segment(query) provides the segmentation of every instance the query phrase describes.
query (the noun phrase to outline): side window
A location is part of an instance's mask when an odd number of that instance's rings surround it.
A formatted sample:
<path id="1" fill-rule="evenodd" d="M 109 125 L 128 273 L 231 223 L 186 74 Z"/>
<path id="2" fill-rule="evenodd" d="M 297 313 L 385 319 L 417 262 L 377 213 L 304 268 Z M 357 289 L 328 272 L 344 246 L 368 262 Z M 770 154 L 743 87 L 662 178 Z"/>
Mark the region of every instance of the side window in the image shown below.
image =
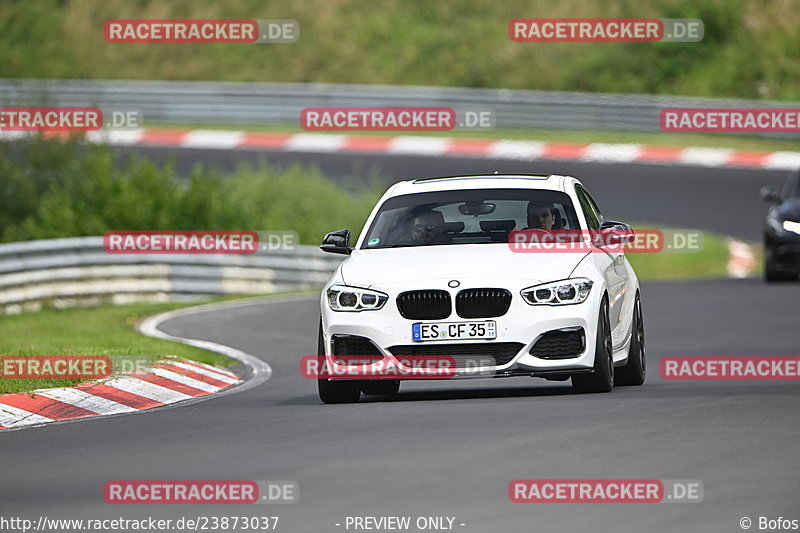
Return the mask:
<path id="1" fill-rule="evenodd" d="M 604 219 L 600 210 L 596 203 L 591 195 L 587 189 L 583 189 L 585 194 L 597 217 L 601 224 Z"/>
<path id="2" fill-rule="evenodd" d="M 581 208 L 586 218 L 589 229 L 599 230 L 601 225 L 602 217 L 594 202 L 591 198 L 586 190 L 579 186 L 576 186 L 576 193 L 578 197 Z"/>

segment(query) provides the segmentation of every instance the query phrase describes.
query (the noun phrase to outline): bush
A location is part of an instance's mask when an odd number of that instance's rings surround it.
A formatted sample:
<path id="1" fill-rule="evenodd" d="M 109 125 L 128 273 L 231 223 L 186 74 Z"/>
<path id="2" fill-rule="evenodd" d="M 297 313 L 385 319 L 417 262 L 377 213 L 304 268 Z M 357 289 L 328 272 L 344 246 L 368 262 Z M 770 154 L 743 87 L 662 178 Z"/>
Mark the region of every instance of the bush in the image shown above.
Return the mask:
<path id="1" fill-rule="evenodd" d="M 107 146 L 85 145 L 76 141 L 63 142 L 36 139 L 0 144 L 0 241 L 10 241 L 96 235 L 112 230 L 290 230 L 298 232 L 301 243 L 318 244 L 325 232 L 346 227 L 358 232 L 381 192 L 375 187 L 344 188 L 329 181 L 318 170 L 295 166 L 278 171 L 263 162 L 256 167 L 240 166 L 232 175 L 224 175 L 214 169 L 197 166 L 188 178 L 178 177 L 170 163 L 160 167 L 133 153 L 118 158 Z"/>

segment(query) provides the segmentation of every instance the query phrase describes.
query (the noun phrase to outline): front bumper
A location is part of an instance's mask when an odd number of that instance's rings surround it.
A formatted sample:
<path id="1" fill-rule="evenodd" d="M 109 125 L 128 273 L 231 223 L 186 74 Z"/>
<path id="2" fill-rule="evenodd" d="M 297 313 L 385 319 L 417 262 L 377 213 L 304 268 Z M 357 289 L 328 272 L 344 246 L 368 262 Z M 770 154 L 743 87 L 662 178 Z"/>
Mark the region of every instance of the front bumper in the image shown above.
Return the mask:
<path id="1" fill-rule="evenodd" d="M 456 373 L 438 374 L 432 371 L 420 374 L 418 368 L 413 375 L 403 372 L 401 379 L 445 379 L 528 375 L 557 378 L 577 373 L 590 372 L 593 367 L 599 303 L 602 296 L 602 287 L 594 287 L 587 300 L 580 304 L 557 306 L 531 306 L 522 299 L 519 292 L 533 282 L 512 287 L 504 285 L 512 294 L 511 306 L 503 316 L 484 319 L 463 319 L 453 311 L 450 317 L 440 320 L 415 320 L 402 317 L 396 305 L 396 296 L 403 291 L 430 288 L 441 289 L 443 284 L 438 286 L 405 288 L 395 291 L 378 288 L 389 295 L 389 300 L 382 309 L 358 312 L 333 312 L 328 306 L 323 292 L 321 303 L 325 354 L 330 365 L 340 364 L 334 359 L 334 338 L 353 336 L 367 339 L 374 345 L 376 353 L 383 359 L 377 364 L 409 370 L 403 363 L 408 361 L 413 347 L 424 348 L 416 351 L 448 356 L 448 348 L 463 348 L 473 356 L 469 364 L 459 367 Z M 412 341 L 412 324 L 419 322 L 433 323 L 475 320 L 495 320 L 497 337 L 491 340 Z M 582 349 L 576 356 L 556 359 L 533 355 L 529 352 L 544 334 L 556 330 L 574 330 L 581 327 L 584 340 Z M 500 287 L 496 280 L 475 280 L 459 289 L 448 289 L 454 302 L 457 291 L 472 287 Z M 503 353 L 503 357 L 491 359 L 481 355 L 480 345 L 486 345 L 486 354 Z M 356 354 L 342 354 L 340 348 L 336 355 L 360 355 Z M 516 348 L 512 353 L 508 353 L 510 345 Z"/>
<path id="2" fill-rule="evenodd" d="M 772 263 L 774 270 L 783 273 L 787 273 L 800 274 L 800 244 L 796 243 L 783 243 L 779 241 L 773 241 L 769 247 L 764 251 L 768 256 L 766 259 Z"/>

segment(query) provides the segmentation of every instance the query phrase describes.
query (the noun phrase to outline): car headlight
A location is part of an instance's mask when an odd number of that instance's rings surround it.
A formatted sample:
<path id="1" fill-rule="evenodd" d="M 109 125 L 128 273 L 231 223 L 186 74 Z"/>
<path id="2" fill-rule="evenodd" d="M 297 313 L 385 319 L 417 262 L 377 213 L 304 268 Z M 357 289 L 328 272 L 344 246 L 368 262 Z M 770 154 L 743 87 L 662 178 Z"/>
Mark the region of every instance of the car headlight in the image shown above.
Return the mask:
<path id="1" fill-rule="evenodd" d="M 798 234 L 800 234 L 800 222 L 784 220 L 782 226 L 784 230 Z"/>
<path id="2" fill-rule="evenodd" d="M 574 278 L 565 280 L 558 281 L 537 285 L 523 289 L 521 292 L 523 298 L 529 305 L 562 305 L 579 304 L 586 300 L 590 292 L 593 282 L 587 278 Z"/>
<path id="3" fill-rule="evenodd" d="M 333 285 L 327 291 L 328 302 L 330 307 L 333 311 L 356 312 L 379 309 L 383 307 L 388 299 L 388 295 L 377 291 L 341 285 Z"/>

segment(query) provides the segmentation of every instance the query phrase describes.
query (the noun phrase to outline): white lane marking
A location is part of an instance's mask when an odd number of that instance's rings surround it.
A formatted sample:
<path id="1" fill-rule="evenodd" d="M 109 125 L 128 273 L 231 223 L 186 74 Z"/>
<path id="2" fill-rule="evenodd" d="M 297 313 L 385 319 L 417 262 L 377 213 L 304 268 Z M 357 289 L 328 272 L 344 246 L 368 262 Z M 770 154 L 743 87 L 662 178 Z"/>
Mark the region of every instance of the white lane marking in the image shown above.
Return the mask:
<path id="1" fill-rule="evenodd" d="M 239 382 L 242 380 L 234 375 L 224 374 L 220 372 L 181 362 L 180 361 L 172 362 L 167 361 L 166 364 L 180 368 L 202 375 L 206 376 L 215 380 L 230 384 L 234 384 Z"/>
<path id="2" fill-rule="evenodd" d="M 639 156 L 641 152 L 641 145 L 635 144 L 612 144 L 594 143 L 587 146 L 581 160 L 587 161 L 604 162 L 631 162 L 636 160 Z"/>
<path id="3" fill-rule="evenodd" d="M 448 149 L 451 143 L 451 139 L 442 137 L 404 136 L 399 136 L 393 138 L 387 147 L 386 153 L 395 154 L 424 155 L 443 155 Z"/>
<path id="4" fill-rule="evenodd" d="M 257 297 L 239 302 L 226 302 L 202 305 L 180 310 L 167 312 L 147 318 L 138 325 L 138 330 L 145 335 L 183 343 L 192 346 L 218 353 L 237 360 L 247 366 L 251 373 L 250 377 L 239 385 L 225 389 L 216 394 L 195 398 L 195 401 L 201 401 L 227 394 L 232 394 L 244 391 L 259 385 L 269 379 L 273 373 L 269 364 L 259 358 L 232 347 L 212 342 L 170 335 L 157 328 L 164 322 L 176 318 L 190 316 L 204 312 L 215 311 L 238 307 L 267 303 L 297 300 L 298 297 L 278 298 L 269 298 Z"/>
<path id="5" fill-rule="evenodd" d="M 144 129 L 138 129 L 136 130 L 103 130 L 91 131 L 86 133 L 86 138 L 89 142 L 96 143 L 103 143 L 115 145 L 122 145 L 124 146 L 138 144 L 144 136 Z"/>
<path id="6" fill-rule="evenodd" d="M 794 170 L 800 168 L 800 152 L 795 152 L 777 151 L 779 152 L 774 152 L 765 159 L 764 168 L 782 170 Z"/>
<path id="7" fill-rule="evenodd" d="M 522 160 L 534 160 L 540 158 L 547 144 L 544 142 L 507 140 L 501 140 L 492 144 L 486 155 L 487 157 L 503 159 Z"/>
<path id="8" fill-rule="evenodd" d="M 137 395 L 166 404 L 188 399 L 192 398 L 192 396 L 158 385 L 135 378 L 123 376 L 101 382 L 105 385 L 113 387 L 129 393 Z"/>
<path id="9" fill-rule="evenodd" d="M 222 387 L 215 386 L 166 369 L 160 368 L 150 368 L 149 372 L 161 377 L 201 390 L 206 392 L 213 393 L 219 391 Z"/>
<path id="10" fill-rule="evenodd" d="M 687 148 L 680 152 L 677 161 L 684 164 L 714 167 L 726 166 L 733 152 L 733 149 L 705 148 L 695 148 Z"/>
<path id="11" fill-rule="evenodd" d="M 285 145 L 285 150 L 294 151 L 329 152 L 334 152 L 342 150 L 345 145 L 347 136 L 334 134 L 295 134 L 290 137 Z"/>
<path id="12" fill-rule="evenodd" d="M 98 414 L 112 414 L 137 411 L 136 409 L 102 397 L 94 395 L 78 389 L 72 388 L 56 388 L 34 391 L 39 395 L 63 402 Z"/>
<path id="13" fill-rule="evenodd" d="M 52 419 L 21 409 L 4 404 L 0 404 L 0 426 L 11 428 L 44 423 L 55 421 Z"/>
<path id="14" fill-rule="evenodd" d="M 180 145 L 185 148 L 216 148 L 227 149 L 234 148 L 241 145 L 245 134 L 245 131 L 205 130 L 192 130 L 182 138 Z"/>

